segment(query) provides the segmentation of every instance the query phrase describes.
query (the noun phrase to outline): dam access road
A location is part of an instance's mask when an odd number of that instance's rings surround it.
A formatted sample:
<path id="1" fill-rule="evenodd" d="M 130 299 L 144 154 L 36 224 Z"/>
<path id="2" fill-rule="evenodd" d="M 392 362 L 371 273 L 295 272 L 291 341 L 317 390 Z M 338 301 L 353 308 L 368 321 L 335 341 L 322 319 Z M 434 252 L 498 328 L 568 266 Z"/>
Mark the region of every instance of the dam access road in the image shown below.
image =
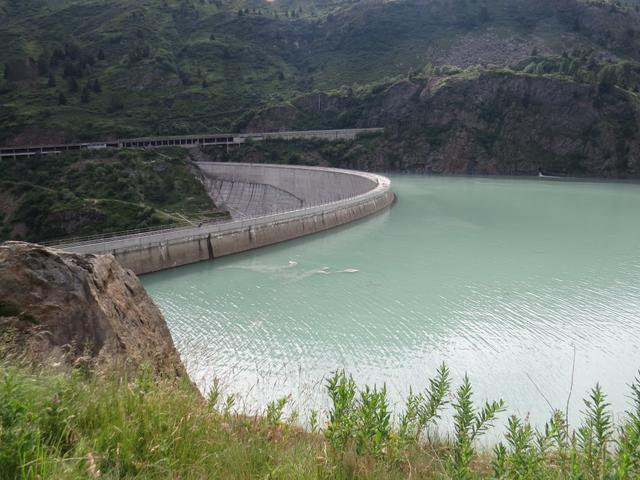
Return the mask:
<path id="1" fill-rule="evenodd" d="M 165 229 L 68 243 L 56 244 L 56 248 L 78 253 L 103 254 L 113 254 L 121 264 L 140 275 L 258 248 L 322 231 L 360 219 L 382 210 L 391 205 L 395 197 L 389 179 L 377 174 L 331 168 L 281 165 L 204 162 L 197 162 L 205 186 L 224 183 L 268 186 L 299 200 L 299 206 L 287 211 L 242 217 L 231 221 Z M 242 192 L 253 192 L 255 189 L 241 189 Z"/>

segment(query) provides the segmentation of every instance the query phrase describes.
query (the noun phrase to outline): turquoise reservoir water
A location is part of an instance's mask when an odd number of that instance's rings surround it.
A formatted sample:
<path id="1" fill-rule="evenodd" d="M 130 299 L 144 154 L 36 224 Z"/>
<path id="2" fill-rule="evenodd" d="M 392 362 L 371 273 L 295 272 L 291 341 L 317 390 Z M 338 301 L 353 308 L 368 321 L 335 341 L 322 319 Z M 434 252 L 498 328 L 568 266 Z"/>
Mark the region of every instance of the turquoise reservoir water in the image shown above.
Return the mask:
<path id="1" fill-rule="evenodd" d="M 323 378 L 337 368 L 346 368 L 360 382 L 386 384 L 394 400 L 423 387 L 440 362 L 447 362 L 457 382 L 468 371 L 479 399 L 503 397 L 512 413 L 529 416 L 537 424 L 547 419 L 550 409 L 544 398 L 563 410 L 571 384 L 571 373 L 575 349 L 575 373 L 570 413 L 574 418 L 582 408 L 581 399 L 598 380 L 604 385 L 617 415 L 627 407 L 628 385 L 640 369 L 640 187 L 636 185 L 556 182 L 533 180 L 396 176 L 391 179 L 399 200 L 390 210 L 354 224 L 311 237 L 239 255 L 145 276 L 144 284 L 165 315 L 176 342 L 196 382 L 205 390 L 215 376 L 221 380 L 226 392 L 238 394 L 237 406 L 251 411 L 265 406 L 267 401 L 288 393 L 299 407 L 320 408 L 324 405 Z"/>

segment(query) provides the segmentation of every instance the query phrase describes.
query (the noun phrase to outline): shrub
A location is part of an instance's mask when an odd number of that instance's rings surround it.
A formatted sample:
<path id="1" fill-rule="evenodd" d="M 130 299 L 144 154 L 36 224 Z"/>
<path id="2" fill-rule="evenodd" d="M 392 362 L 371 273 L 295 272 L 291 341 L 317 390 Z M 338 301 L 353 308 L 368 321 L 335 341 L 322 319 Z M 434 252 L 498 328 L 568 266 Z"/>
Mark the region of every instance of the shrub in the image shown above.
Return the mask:
<path id="1" fill-rule="evenodd" d="M 305 432 L 283 417 L 287 396 L 268 404 L 264 417 L 234 414 L 236 396 L 229 394 L 223 400 L 219 382 L 215 379 L 206 401 L 187 380 L 155 380 L 146 368 L 135 378 L 122 378 L 108 374 L 75 370 L 65 374 L 35 372 L 0 364 L 0 478 L 356 478 L 395 478 L 596 479 L 640 479 L 640 379 L 631 384 L 631 409 L 616 427 L 601 386 L 596 385 L 585 402 L 583 423 L 573 432 L 560 411 L 556 411 L 541 431 L 516 416 L 508 417 L 504 436 L 490 452 L 476 447 L 477 440 L 489 430 L 504 407 L 503 401 L 486 402 L 482 407 L 474 404 L 472 384 L 466 374 L 449 404 L 451 383 L 448 369 L 443 364 L 421 394 L 410 394 L 398 423 L 394 422 L 385 387 L 358 387 L 352 377 L 343 371 L 335 371 L 326 383 L 329 398 L 328 421 L 321 436 L 315 432 L 319 428 L 318 413 L 311 411 L 309 432 Z M 454 436 L 437 438 L 429 435 L 448 404 L 452 408 Z"/>

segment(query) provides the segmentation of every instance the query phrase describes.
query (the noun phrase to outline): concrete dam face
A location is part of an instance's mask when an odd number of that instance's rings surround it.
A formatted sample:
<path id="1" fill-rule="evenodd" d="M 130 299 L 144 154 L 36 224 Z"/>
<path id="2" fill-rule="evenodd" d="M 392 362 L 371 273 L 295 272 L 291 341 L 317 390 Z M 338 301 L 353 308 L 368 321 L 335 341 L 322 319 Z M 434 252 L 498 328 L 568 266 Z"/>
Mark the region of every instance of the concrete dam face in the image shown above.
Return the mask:
<path id="1" fill-rule="evenodd" d="M 263 185 L 283 193 L 282 198 L 286 206 L 296 202 L 285 198 L 287 194 L 300 202 L 300 207 L 308 207 L 350 198 L 366 193 L 376 187 L 378 180 L 377 175 L 362 174 L 359 172 L 319 167 L 309 167 L 232 163 L 211 163 L 203 162 L 197 164 L 206 180 L 230 184 L 239 183 L 246 185 Z"/>
<path id="2" fill-rule="evenodd" d="M 248 218 L 280 212 L 295 210 L 303 207 L 305 201 L 288 192 L 266 184 L 245 182 L 233 180 L 226 180 L 211 178 L 205 178 L 205 185 L 207 192 L 217 206 L 228 211 L 233 219 Z"/>
<path id="3" fill-rule="evenodd" d="M 233 219 L 249 218 L 281 212 L 290 211 L 302 208 L 305 204 L 304 199 L 297 197 L 285 189 L 265 183 L 266 179 L 261 178 L 257 175 L 252 176 L 239 174 L 227 168 L 218 168 L 214 165 L 203 163 L 197 163 L 201 173 L 200 178 L 207 192 L 218 208 L 227 209 Z"/>
<path id="4" fill-rule="evenodd" d="M 237 253 L 318 232 L 368 216 L 389 206 L 395 200 L 387 177 L 369 173 L 321 167 L 232 163 L 197 162 L 201 179 L 213 201 L 231 212 L 232 221 L 176 228 L 59 246 L 65 250 L 83 253 L 111 253 L 124 265 L 138 274 L 143 274 Z"/>

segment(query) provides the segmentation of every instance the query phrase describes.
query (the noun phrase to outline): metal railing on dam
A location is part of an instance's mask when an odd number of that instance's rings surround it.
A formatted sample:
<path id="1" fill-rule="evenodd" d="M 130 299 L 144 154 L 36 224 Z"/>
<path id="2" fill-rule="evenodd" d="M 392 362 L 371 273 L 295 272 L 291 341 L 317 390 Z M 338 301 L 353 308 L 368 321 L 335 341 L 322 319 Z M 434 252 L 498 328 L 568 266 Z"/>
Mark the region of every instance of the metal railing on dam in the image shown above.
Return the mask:
<path id="1" fill-rule="evenodd" d="M 174 228 L 75 242 L 58 244 L 54 247 L 73 252 L 98 254 L 111 253 L 124 265 L 139 274 L 151 272 L 248 250 L 321 231 L 359 219 L 383 209 L 390 205 L 394 199 L 389 178 L 377 174 L 320 167 L 282 166 L 269 166 L 273 168 L 309 170 L 309 175 L 318 172 L 359 176 L 371 181 L 371 190 L 337 200 L 284 212 L 237 220 L 192 226 Z"/>
<path id="2" fill-rule="evenodd" d="M 382 133 L 384 128 L 356 128 L 352 129 L 318 130 L 249 133 L 198 134 L 194 135 L 145 137 L 93 142 L 60 144 L 9 146 L 0 147 L 0 158 L 14 158 L 41 155 L 59 154 L 66 151 L 112 149 L 135 148 L 154 148 L 168 146 L 180 146 L 185 147 L 227 145 L 239 145 L 249 141 L 262 141 L 272 139 L 292 140 L 297 139 L 351 140 L 362 134 Z"/>

